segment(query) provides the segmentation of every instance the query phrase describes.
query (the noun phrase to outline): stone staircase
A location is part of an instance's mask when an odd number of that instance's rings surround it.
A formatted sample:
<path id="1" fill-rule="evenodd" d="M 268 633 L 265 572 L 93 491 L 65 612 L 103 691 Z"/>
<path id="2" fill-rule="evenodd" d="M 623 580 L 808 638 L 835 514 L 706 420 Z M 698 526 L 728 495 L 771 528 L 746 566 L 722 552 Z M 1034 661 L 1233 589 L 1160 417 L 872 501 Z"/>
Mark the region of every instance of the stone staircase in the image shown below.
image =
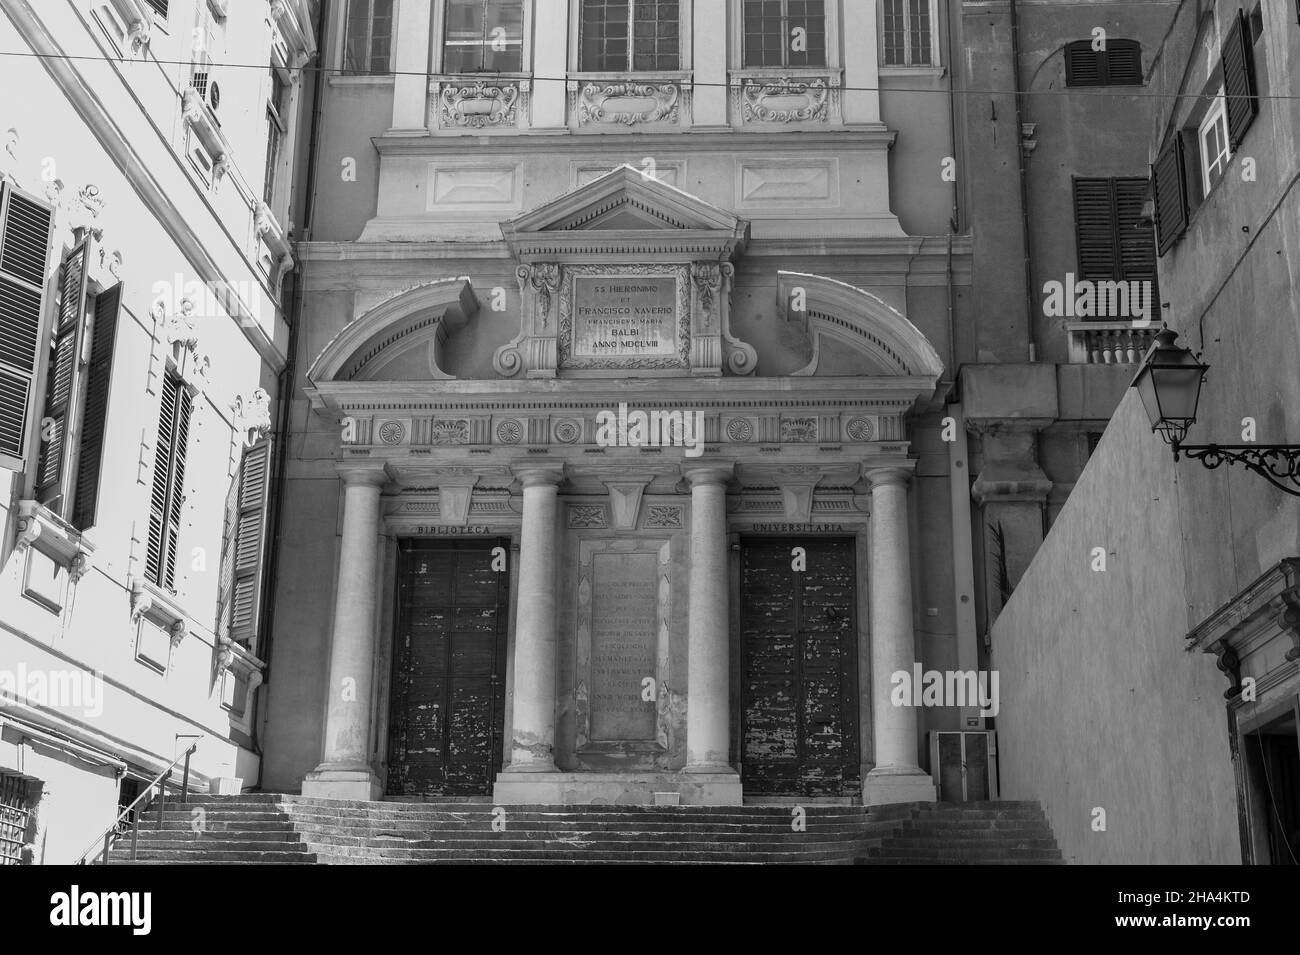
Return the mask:
<path id="1" fill-rule="evenodd" d="M 160 828 L 156 806 L 142 820 L 136 864 L 522 864 L 627 863 L 826 864 L 984 861 L 1017 862 L 1061 861 L 1050 832 L 1035 804 L 1005 803 L 981 804 L 970 830 L 944 828 L 963 825 L 964 811 L 892 805 L 865 811 L 860 807 L 806 805 L 803 831 L 794 830 L 792 807 L 507 806 L 502 816 L 490 802 L 374 802 L 331 800 L 274 794 L 247 794 L 239 796 L 192 796 L 188 804 L 167 803 Z M 1023 848 L 1022 815 L 996 816 L 1029 811 L 1038 811 L 1033 845 Z M 110 864 L 131 863 L 129 835 L 113 848 Z M 952 830 L 953 844 L 925 841 Z M 1053 857 L 1025 854 L 1042 852 L 1043 831 Z M 981 831 L 1000 841 L 977 841 Z"/>
<path id="2" fill-rule="evenodd" d="M 1037 802 L 986 801 L 962 803 L 913 804 L 897 807 L 884 807 L 871 814 L 878 816 L 883 809 L 900 820 L 901 825 L 877 845 L 869 846 L 856 863 L 870 865 L 1001 865 L 1014 864 L 1064 865 L 1063 858 L 1047 819 Z"/>

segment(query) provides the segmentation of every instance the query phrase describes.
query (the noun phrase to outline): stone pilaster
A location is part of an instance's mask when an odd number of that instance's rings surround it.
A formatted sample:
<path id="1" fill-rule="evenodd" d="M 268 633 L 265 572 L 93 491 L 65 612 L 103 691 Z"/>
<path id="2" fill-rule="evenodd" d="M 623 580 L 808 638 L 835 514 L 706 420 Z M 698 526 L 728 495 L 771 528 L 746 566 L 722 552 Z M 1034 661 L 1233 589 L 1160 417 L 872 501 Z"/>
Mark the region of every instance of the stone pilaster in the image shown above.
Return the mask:
<path id="1" fill-rule="evenodd" d="M 871 526 L 870 609 L 873 704 L 874 766 L 864 782 L 863 798 L 866 805 L 935 800 L 935 788 L 930 777 L 918 766 L 918 715 L 914 706 L 895 706 L 891 697 L 891 675 L 899 671 L 911 674 L 916 655 L 913 619 L 907 486 L 912 474 L 902 467 L 870 470 L 866 476 L 871 488 Z"/>
<path id="2" fill-rule="evenodd" d="M 378 799 L 383 789 L 371 766 L 369 749 L 373 698 L 373 676 L 376 646 L 377 575 L 379 570 L 379 526 L 381 489 L 390 476 L 381 462 L 344 462 L 338 466 L 344 489 L 344 511 L 331 643 L 323 762 L 303 780 L 302 795 L 350 799 Z"/>
<path id="3" fill-rule="evenodd" d="M 428 76 L 431 35 L 431 3 L 398 3 L 396 7 L 396 17 L 392 37 L 392 61 L 395 74 L 391 134 L 424 135 L 428 126 Z"/>

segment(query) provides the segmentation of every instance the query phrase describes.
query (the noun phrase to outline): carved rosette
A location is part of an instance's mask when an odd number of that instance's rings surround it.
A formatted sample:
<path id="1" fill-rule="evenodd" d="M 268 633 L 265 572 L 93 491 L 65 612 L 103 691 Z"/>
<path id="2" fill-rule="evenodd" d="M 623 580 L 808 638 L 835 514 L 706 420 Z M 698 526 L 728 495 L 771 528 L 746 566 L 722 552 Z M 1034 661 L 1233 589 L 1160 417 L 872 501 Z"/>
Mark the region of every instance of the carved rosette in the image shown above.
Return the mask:
<path id="1" fill-rule="evenodd" d="M 437 108 L 437 125 L 442 128 L 481 129 L 515 127 L 518 123 L 519 108 L 526 100 L 527 82 L 476 81 L 469 83 L 441 83 L 436 94 Z"/>

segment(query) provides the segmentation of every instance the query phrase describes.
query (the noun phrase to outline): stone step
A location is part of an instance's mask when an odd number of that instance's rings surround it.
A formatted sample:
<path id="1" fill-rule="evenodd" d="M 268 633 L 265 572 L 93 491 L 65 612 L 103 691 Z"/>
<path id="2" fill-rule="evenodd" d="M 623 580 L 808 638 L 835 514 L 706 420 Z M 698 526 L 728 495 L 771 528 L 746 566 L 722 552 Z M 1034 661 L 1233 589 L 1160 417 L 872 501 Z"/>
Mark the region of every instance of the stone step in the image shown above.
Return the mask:
<path id="1" fill-rule="evenodd" d="M 303 841 L 355 844 L 390 842 L 397 843 L 431 842 L 472 844 L 517 839 L 539 842 L 572 842 L 576 841 L 605 844 L 615 842 L 660 843 L 668 840 L 686 845 L 705 843 L 720 843 L 743 846 L 750 845 L 797 846 L 805 844 L 839 844 L 881 841 L 881 836 L 872 837 L 849 834 L 790 833 L 779 836 L 748 836 L 711 833 L 685 834 L 680 833 L 606 832 L 575 830 L 567 832 L 527 830 L 507 830 L 499 833 L 434 831 L 411 833 L 363 833 L 318 829 L 312 830 L 298 829 Z"/>

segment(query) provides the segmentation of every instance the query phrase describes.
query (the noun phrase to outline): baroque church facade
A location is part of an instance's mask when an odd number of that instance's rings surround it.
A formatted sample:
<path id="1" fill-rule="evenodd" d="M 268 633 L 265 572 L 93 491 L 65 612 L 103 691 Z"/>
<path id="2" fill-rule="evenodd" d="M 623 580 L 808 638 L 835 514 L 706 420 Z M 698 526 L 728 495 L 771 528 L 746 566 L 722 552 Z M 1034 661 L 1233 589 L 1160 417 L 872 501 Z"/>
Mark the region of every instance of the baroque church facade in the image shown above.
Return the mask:
<path id="1" fill-rule="evenodd" d="M 952 518 L 940 385 L 948 375 L 954 287 L 969 282 L 969 238 L 942 235 L 948 194 L 936 166 L 923 175 L 890 159 L 897 132 L 882 121 L 881 21 L 873 4 L 816 4 L 813 53 L 794 63 L 751 55 L 785 21 L 756 18 L 751 3 L 654 3 L 656 62 L 642 64 L 644 19 L 594 21 L 586 4 L 543 0 L 524 9 L 502 53 L 483 19 L 466 33 L 456 4 L 398 5 L 396 23 L 369 20 L 371 44 L 352 45 L 362 22 L 333 18 L 321 48 L 357 68 L 328 78 L 321 93 L 320 170 L 310 238 L 301 244 L 303 311 L 287 467 L 262 781 L 265 788 L 360 799 L 472 795 L 509 803 L 651 803 L 666 793 L 688 805 L 788 797 L 889 803 L 937 798 L 925 758 L 926 734 L 963 714 L 892 705 L 891 674 L 975 659 L 953 639 Z M 937 32 L 900 77 L 941 89 Z M 376 79 L 374 31 L 391 29 L 391 76 Z M 637 415 L 688 424 L 649 442 L 636 428 Z M 908 123 L 940 123 L 946 96 L 933 95 Z M 465 56 L 499 64 L 490 78 L 455 72 Z"/>

